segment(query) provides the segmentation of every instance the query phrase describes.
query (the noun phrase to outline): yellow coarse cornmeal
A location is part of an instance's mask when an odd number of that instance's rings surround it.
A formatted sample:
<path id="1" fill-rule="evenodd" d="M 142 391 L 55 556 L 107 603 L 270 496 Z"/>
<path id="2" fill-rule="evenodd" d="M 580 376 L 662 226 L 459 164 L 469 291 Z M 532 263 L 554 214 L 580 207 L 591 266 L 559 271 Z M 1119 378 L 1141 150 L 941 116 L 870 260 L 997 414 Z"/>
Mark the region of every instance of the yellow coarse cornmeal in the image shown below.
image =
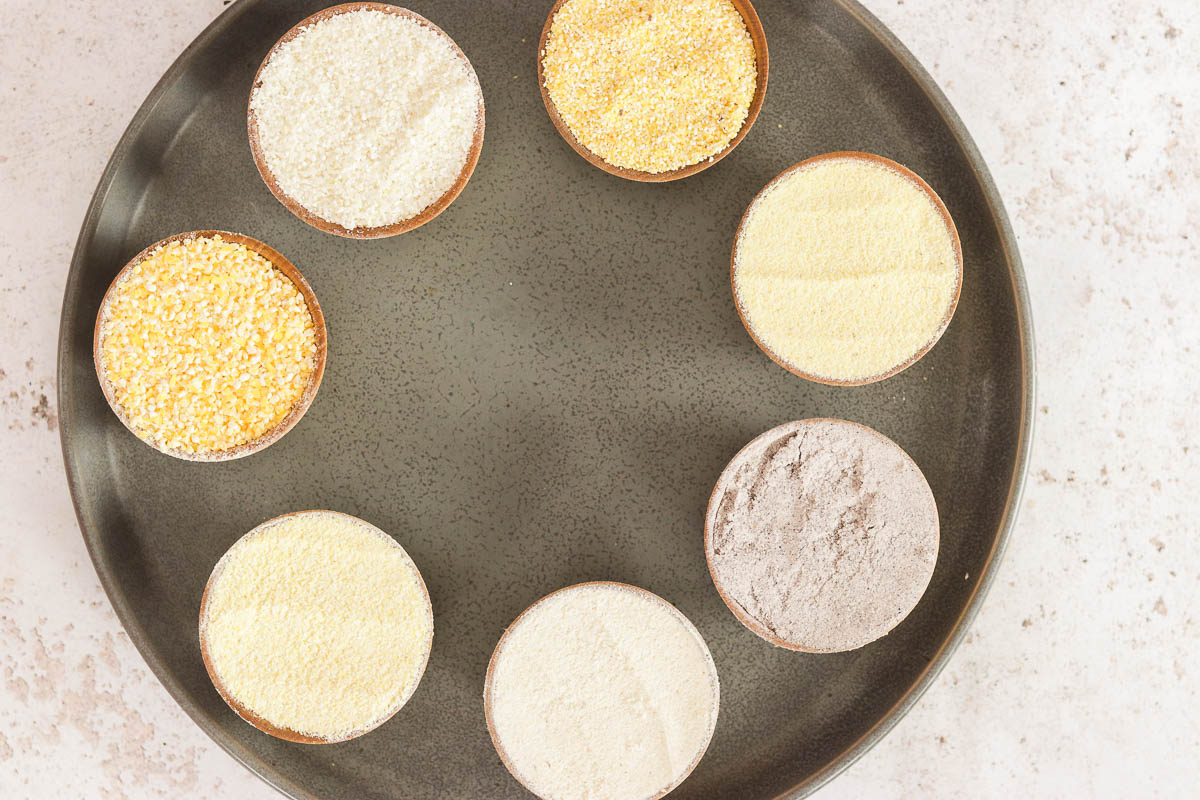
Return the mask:
<path id="1" fill-rule="evenodd" d="M 883 376 L 906 363 L 941 336 L 957 294 L 961 271 L 955 235 L 932 198 L 911 179 L 886 165 L 855 156 L 816 160 L 787 173 L 766 188 L 750 206 L 734 251 L 733 278 L 735 295 L 747 327 L 765 349 L 790 368 L 819 379 L 857 383 Z"/>
<path id="2" fill-rule="evenodd" d="M 569 0 L 555 13 L 542 57 L 546 90 L 563 121 L 582 145 L 612 165 L 655 174 L 695 164 L 720 152 L 739 132 L 747 116 L 757 83 L 755 47 L 743 19 L 729 0 Z"/>
<path id="3" fill-rule="evenodd" d="M 248 710 L 279 728 L 335 742 L 369 730 L 396 712 L 411 696 L 425 667 L 433 636 L 433 614 L 419 572 L 403 548 L 381 531 L 351 516 L 318 510 L 282 517 L 256 528 L 234 544 L 217 565 L 210 580 L 199 632 L 217 684 Z"/>
<path id="4" fill-rule="evenodd" d="M 185 238 L 156 247 L 143 260 L 129 268 L 112 288 L 101 311 L 99 362 L 116 406 L 139 437 L 159 448 L 186 458 L 232 450 L 256 440 L 280 424 L 303 397 L 315 369 L 317 347 L 314 320 L 298 287 L 265 257 L 236 242 L 218 236 Z"/>

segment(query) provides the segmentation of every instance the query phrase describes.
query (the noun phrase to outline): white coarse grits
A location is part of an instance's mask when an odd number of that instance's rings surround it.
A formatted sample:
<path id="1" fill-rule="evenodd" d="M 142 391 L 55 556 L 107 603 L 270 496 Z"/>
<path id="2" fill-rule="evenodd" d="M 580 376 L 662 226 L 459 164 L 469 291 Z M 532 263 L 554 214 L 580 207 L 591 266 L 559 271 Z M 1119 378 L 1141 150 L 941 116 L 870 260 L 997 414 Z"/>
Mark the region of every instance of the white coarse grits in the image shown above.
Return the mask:
<path id="1" fill-rule="evenodd" d="M 249 104 L 257 124 L 260 147 L 268 168 L 282 191 L 311 213 L 347 229 L 384 226 L 413 218 L 447 192 L 454 184 L 467 161 L 482 110 L 481 91 L 476 74 L 448 36 L 408 17 L 370 9 L 338 14 L 309 26 L 277 49 L 263 69 Z"/>
<path id="2" fill-rule="evenodd" d="M 546 800 L 646 800 L 672 788 L 688 774 L 708 744 L 716 724 L 720 691 L 715 666 L 700 633 L 678 610 L 651 593 L 620 584 L 594 583 L 569 587 L 534 604 L 507 632 L 493 661 L 488 697 L 494 734 L 511 770 L 530 790 Z"/>

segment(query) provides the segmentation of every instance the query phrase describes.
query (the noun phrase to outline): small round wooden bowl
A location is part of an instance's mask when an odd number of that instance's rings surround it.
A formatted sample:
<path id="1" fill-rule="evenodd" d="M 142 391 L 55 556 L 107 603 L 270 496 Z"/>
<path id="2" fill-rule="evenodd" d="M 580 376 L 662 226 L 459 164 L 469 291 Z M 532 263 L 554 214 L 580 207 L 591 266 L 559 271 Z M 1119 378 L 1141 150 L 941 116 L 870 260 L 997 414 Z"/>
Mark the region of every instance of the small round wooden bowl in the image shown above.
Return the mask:
<path id="1" fill-rule="evenodd" d="M 291 262 L 275 249 L 256 239 L 240 234 L 216 230 L 200 230 L 173 235 L 148 246 L 129 261 L 115 277 L 105 294 L 97 314 L 93 339 L 93 359 L 96 372 L 105 399 L 121 423 L 140 440 L 167 455 L 184 460 L 203 462 L 227 461 L 244 457 L 260 451 L 277 441 L 297 424 L 311 404 L 321 383 L 327 358 L 327 330 L 322 310 L 309 284 Z M 116 288 L 130 271 L 158 247 L 179 241 L 197 238 L 210 238 L 219 236 L 225 241 L 240 244 L 265 258 L 294 284 L 301 294 L 313 320 L 316 348 L 315 365 L 306 388 L 290 412 L 273 428 L 254 440 L 230 449 L 206 453 L 189 454 L 169 449 L 138 435 L 125 412 L 118 404 L 101 362 L 101 327 Z"/>
<path id="2" fill-rule="evenodd" d="M 228 551 L 214 567 L 202 595 L 199 616 L 199 642 L 202 659 L 213 686 L 221 697 L 238 716 L 261 731 L 277 738 L 301 744 L 333 744 L 351 740 L 377 729 L 391 718 L 409 701 L 419 685 L 427 666 L 432 647 L 432 634 L 421 665 L 410 688 L 388 712 L 365 728 L 340 738 L 327 738 L 315 737 L 275 725 L 247 708 L 231 695 L 216 673 L 210 657 L 206 633 L 208 602 L 210 589 L 224 567 Z M 401 545 L 386 533 L 367 522 L 351 515 L 327 510 L 309 510 L 286 513 L 262 523 L 238 539 L 239 542 L 290 517 L 315 514 L 336 516 L 348 519 L 379 535 L 400 549 L 412 565 L 425 600 L 426 607 L 432 620 L 432 606 L 426 585 L 420 572 Z"/>
<path id="3" fill-rule="evenodd" d="M 855 426 L 898 447 L 892 440 L 881 433 L 863 424 L 836 418 L 810 418 L 776 426 L 756 436 L 746 444 L 729 460 L 715 483 L 706 509 L 704 531 L 704 549 L 706 562 L 711 579 L 721 599 L 739 622 L 757 636 L 775 646 L 792 651 L 816 654 L 824 654 L 847 651 L 835 649 L 815 649 L 782 639 L 743 611 L 738 603 L 732 600 L 717 575 L 714 565 L 714 551 L 712 521 L 717 509 L 717 495 L 730 468 L 737 463 L 744 452 L 765 437 L 776 435 L 780 428 L 792 425 L 803 425 L 832 422 Z M 940 518 L 934 501 L 933 512 L 935 523 L 938 527 L 939 547 L 940 543 Z M 924 474 L 913 461 L 913 466 L 924 480 Z M 911 457 L 900 448 L 911 461 Z M 932 489 L 929 496 L 933 498 Z"/>
<path id="4" fill-rule="evenodd" d="M 479 88 L 477 122 L 473 140 L 458 178 L 444 194 L 415 216 L 383 226 L 348 228 L 326 220 L 303 207 L 282 190 L 267 165 L 260 141 L 257 121 L 248 99 L 247 106 L 247 131 L 252 156 L 258 172 L 273 195 L 293 214 L 311 226 L 327 233 L 353 239 L 371 239 L 388 237 L 408 232 L 429 222 L 445 210 L 464 189 L 478 162 L 484 138 L 485 116 L 484 100 L 481 87 Z M 297 36 L 305 27 L 343 13 L 361 10 L 373 10 L 408 18 L 432 30 L 446 39 L 462 59 L 478 86 L 478 78 L 468 58 L 449 35 L 436 25 L 417 13 L 401 7 L 377 2 L 352 2 L 327 8 L 313 14 L 299 22 L 282 36 L 265 56 L 256 73 L 252 86 L 250 97 L 261 84 L 262 71 L 280 47 Z"/>
<path id="5" fill-rule="evenodd" d="M 537 794 L 525 781 L 513 764 L 508 753 L 501 743 L 495 728 L 492 705 L 493 678 L 497 660 L 510 632 L 518 625 L 527 614 L 543 602 L 561 593 L 591 586 L 602 586 L 618 588 L 640 594 L 664 606 L 680 617 L 697 635 L 705 647 L 718 695 L 717 706 L 705 745 L 675 782 L 649 798 L 637 798 L 633 800 L 659 800 L 675 789 L 691 774 L 702 759 L 711 743 L 719 713 L 719 678 L 711 653 L 693 623 L 674 606 L 661 597 L 645 589 L 617 581 L 589 581 L 564 587 L 540 598 L 525 609 L 505 630 L 497 644 L 490 659 L 485 678 L 484 697 L 484 707 L 486 723 L 492 743 L 504 766 L 518 783 L 533 794 Z"/>
<path id="6" fill-rule="evenodd" d="M 757 75 L 755 89 L 744 123 L 732 140 L 719 152 L 699 162 L 673 170 L 653 173 L 613 165 L 591 151 L 578 140 L 561 117 L 545 85 L 543 61 L 546 44 L 555 15 L 568 0 L 556 0 L 547 17 L 542 31 L 537 54 L 537 78 L 544 105 L 554 126 L 565 141 L 588 162 L 604 171 L 617 176 L 638 182 L 668 182 L 688 177 L 709 168 L 730 153 L 745 137 L 755 122 L 764 101 L 769 73 L 769 54 L 764 29 L 750 0 L 729 0 L 741 16 L 751 37 L 755 51 Z"/>
<path id="7" fill-rule="evenodd" d="M 896 375 L 918 361 L 936 344 L 950 323 L 959 301 L 964 273 L 961 243 L 956 227 L 944 203 L 934 190 L 918 175 L 906 167 L 881 156 L 857 151 L 838 151 L 809 158 L 786 169 L 774 178 L 753 198 L 743 215 L 736 230 L 730 264 L 731 284 L 736 308 L 743 325 L 755 344 L 774 362 L 795 375 L 817 383 L 834 386 L 859 386 L 874 383 Z M 737 257 L 745 225 L 756 204 L 768 190 L 793 172 L 822 161 L 854 159 L 871 162 L 885 167 L 910 181 L 926 194 L 941 215 L 951 235 L 956 256 L 957 278 L 953 296 L 941 323 L 929 341 L 907 360 L 887 371 L 867 378 L 851 380 L 834 379 L 805 372 L 788 362 L 769 348 L 758 336 L 749 322 L 737 290 Z"/>

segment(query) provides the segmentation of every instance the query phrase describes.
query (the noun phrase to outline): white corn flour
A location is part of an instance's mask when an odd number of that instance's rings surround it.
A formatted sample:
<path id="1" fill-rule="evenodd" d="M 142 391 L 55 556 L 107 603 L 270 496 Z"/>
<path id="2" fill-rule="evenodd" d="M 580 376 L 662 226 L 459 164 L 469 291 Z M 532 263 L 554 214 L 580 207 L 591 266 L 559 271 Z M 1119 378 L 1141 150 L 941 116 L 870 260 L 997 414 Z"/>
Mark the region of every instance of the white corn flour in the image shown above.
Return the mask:
<path id="1" fill-rule="evenodd" d="M 540 600 L 507 631 L 493 660 L 488 698 L 494 735 L 512 773 L 533 792 L 546 800 L 646 800 L 674 787 L 691 771 L 711 739 L 718 713 L 719 687 L 714 663 L 698 631 L 677 609 L 651 593 L 623 585 L 603 583 L 575 585 Z"/>
<path id="2" fill-rule="evenodd" d="M 419 572 L 403 548 L 381 531 L 356 518 L 332 512 L 304 512 L 268 522 L 239 539 L 219 561 L 210 580 L 200 631 L 216 678 L 234 700 L 277 727 L 322 739 L 339 740 L 366 731 L 390 716 L 409 699 L 420 678 L 432 643 L 433 616 Z"/>
<path id="3" fill-rule="evenodd" d="M 260 85 L 252 91 L 250 107 L 257 122 L 259 142 L 267 166 L 282 191 L 313 214 L 348 229 L 389 225 L 414 217 L 451 189 L 466 163 L 482 108 L 481 90 L 473 69 L 447 36 L 406 16 L 372 10 L 344 12 L 308 26 L 274 53 L 260 74 Z"/>

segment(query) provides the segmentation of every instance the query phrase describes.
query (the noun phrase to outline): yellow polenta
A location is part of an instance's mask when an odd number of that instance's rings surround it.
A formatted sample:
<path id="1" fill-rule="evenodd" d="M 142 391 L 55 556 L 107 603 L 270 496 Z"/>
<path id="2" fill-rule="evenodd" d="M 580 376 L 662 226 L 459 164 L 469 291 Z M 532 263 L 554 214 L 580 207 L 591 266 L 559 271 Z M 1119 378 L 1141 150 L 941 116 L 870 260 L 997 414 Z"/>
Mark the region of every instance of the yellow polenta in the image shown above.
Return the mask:
<path id="1" fill-rule="evenodd" d="M 612 165 L 653 173 L 678 169 L 717 155 L 739 133 L 747 117 L 758 80 L 754 44 L 741 15 L 729 0 L 567 0 L 554 15 L 542 57 L 545 87 L 561 118 L 582 145 Z"/>

